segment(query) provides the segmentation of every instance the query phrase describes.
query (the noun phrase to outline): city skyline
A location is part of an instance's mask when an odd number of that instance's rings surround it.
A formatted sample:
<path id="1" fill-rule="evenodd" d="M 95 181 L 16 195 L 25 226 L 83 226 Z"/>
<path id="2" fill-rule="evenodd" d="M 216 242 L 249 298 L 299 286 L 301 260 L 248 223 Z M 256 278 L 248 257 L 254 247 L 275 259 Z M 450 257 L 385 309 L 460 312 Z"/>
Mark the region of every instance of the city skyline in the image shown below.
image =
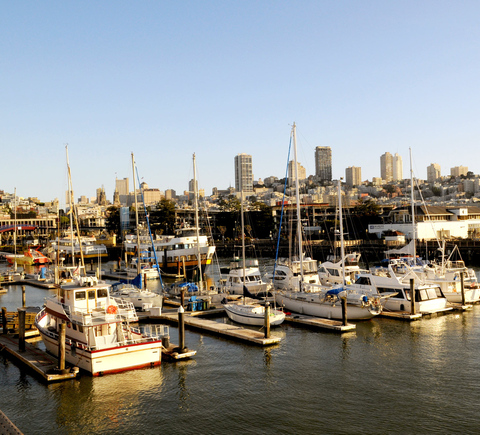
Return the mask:
<path id="1" fill-rule="evenodd" d="M 425 180 L 429 163 L 436 162 L 448 173 L 451 168 L 466 165 L 473 173 L 480 173 L 478 114 L 480 61 L 477 54 L 479 4 L 424 1 L 349 3 L 318 1 L 240 2 L 164 3 L 106 2 L 4 3 L 0 20 L 2 43 L 1 129 L 2 163 L 0 189 L 47 201 L 57 198 L 63 202 L 67 184 L 65 146 L 68 142 L 73 190 L 90 198 L 103 185 L 107 199 L 112 199 L 116 178 L 132 177 L 130 154 L 134 152 L 140 179 L 157 189 L 184 192 L 193 176 L 191 157 L 196 152 L 199 188 L 209 194 L 214 186 L 220 189 L 236 185 L 231 159 L 240 152 L 252 155 L 255 178 L 283 177 L 286 171 L 291 124 L 297 123 L 298 159 L 310 175 L 315 173 L 314 151 L 317 146 L 332 148 L 332 179 L 343 177 L 347 167 L 361 167 L 363 180 L 379 176 L 378 157 L 387 151 L 404 157 L 404 177 L 408 177 L 408 148 L 412 149 L 415 175 Z"/>

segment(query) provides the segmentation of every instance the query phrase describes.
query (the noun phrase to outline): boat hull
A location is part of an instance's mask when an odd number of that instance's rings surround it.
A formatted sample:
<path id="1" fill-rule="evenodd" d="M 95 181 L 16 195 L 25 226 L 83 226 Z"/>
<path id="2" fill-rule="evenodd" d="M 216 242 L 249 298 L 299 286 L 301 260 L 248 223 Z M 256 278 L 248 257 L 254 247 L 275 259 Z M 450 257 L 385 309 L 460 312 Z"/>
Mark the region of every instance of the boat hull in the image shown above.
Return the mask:
<path id="1" fill-rule="evenodd" d="M 260 309 L 253 311 L 251 306 L 245 305 L 228 305 L 224 305 L 225 310 L 229 319 L 235 322 L 247 325 L 256 326 L 263 326 L 265 323 L 264 307 L 255 307 Z M 284 320 L 286 315 L 282 312 L 277 310 L 271 310 L 270 317 L 270 326 L 279 326 Z"/>
<path id="2" fill-rule="evenodd" d="M 275 299 L 277 305 L 282 306 L 287 310 L 311 316 L 329 319 L 342 320 L 342 307 L 340 301 L 332 302 L 323 302 L 318 294 L 305 294 L 298 292 L 276 292 Z M 363 307 L 354 305 L 347 305 L 347 316 L 348 320 L 368 320 L 379 314 L 379 312 L 372 310 L 367 307 Z"/>

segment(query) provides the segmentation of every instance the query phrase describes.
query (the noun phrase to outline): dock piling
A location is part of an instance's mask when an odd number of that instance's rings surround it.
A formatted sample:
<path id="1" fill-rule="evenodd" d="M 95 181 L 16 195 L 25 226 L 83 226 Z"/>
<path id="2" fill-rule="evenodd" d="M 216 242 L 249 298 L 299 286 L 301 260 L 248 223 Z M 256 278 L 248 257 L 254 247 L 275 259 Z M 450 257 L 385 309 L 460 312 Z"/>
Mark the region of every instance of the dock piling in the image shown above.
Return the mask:
<path id="1" fill-rule="evenodd" d="M 410 281 L 410 290 L 411 308 L 411 314 L 414 315 L 416 314 L 415 301 L 415 282 L 413 278 L 411 278 Z"/>
<path id="2" fill-rule="evenodd" d="M 464 273 L 463 271 L 460 275 L 461 281 L 461 290 L 462 302 L 462 306 L 465 306 L 466 302 L 465 299 L 465 295 L 464 278 Z"/>
<path id="3" fill-rule="evenodd" d="M 270 338 L 270 303 L 268 302 L 267 301 L 265 305 L 264 318 L 264 337 L 266 338 Z"/>
<path id="4" fill-rule="evenodd" d="M 342 297 L 341 299 L 342 309 L 342 324 L 343 326 L 347 326 L 348 322 L 347 315 L 347 301 L 346 297 Z"/>
<path id="5" fill-rule="evenodd" d="M 66 369 L 65 368 L 65 350 L 66 328 L 66 323 L 61 323 L 59 326 L 59 344 L 58 361 L 59 367 L 58 367 L 61 372 Z"/>
<path id="6" fill-rule="evenodd" d="M 183 305 L 179 307 L 178 312 L 178 317 L 179 337 L 179 347 L 181 353 L 184 350 L 185 346 L 185 325 L 184 318 L 185 314 L 184 310 Z M 182 291 L 182 295 L 184 294 Z"/>
<path id="7" fill-rule="evenodd" d="M 25 286 L 22 286 L 22 307 L 26 307 L 26 290 Z"/>
<path id="8" fill-rule="evenodd" d="M 26 315 L 25 317 L 26 312 L 25 308 L 19 308 L 18 310 L 19 336 L 19 351 L 24 352 L 25 350 L 25 321 Z"/>
<path id="9" fill-rule="evenodd" d="M 6 307 L 2 307 L 2 330 L 3 334 L 7 334 L 7 311 Z"/>

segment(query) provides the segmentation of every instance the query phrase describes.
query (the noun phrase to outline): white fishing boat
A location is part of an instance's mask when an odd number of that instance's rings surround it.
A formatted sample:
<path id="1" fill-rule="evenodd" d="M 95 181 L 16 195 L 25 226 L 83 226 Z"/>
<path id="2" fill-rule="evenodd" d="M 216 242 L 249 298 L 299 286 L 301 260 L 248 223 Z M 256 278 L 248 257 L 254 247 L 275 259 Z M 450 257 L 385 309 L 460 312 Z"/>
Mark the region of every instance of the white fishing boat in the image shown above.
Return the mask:
<path id="1" fill-rule="evenodd" d="M 265 306 L 258 304 L 224 304 L 223 306 L 230 320 L 247 325 L 256 326 L 263 326 L 265 322 Z M 285 319 L 285 312 L 271 308 L 269 315 L 269 321 L 271 326 L 276 326 L 281 324 Z"/>
<path id="2" fill-rule="evenodd" d="M 167 332 L 164 326 L 154 325 L 145 330 L 131 327 L 129 323 L 139 321 L 133 303 L 114 298 L 109 294 L 109 284 L 99 284 L 87 287 L 74 284 L 58 288 L 55 295 L 47 299 L 45 307 L 36 316 L 35 325 L 39 331 L 47 351 L 57 356 L 59 347 L 59 336 L 60 324 L 66 323 L 65 361 L 95 376 L 161 364 L 162 338 Z"/>
<path id="3" fill-rule="evenodd" d="M 330 286 L 342 284 L 344 279 L 347 285 L 355 282 L 357 274 L 363 270 L 359 267 L 360 253 L 355 252 L 346 254 L 344 259 L 337 262 L 330 261 L 326 261 L 320 264 L 318 268 L 318 274 L 322 285 L 330 285 Z"/>
<path id="4" fill-rule="evenodd" d="M 289 288 L 285 284 L 285 289 L 275 292 L 275 301 L 279 306 L 283 306 L 286 310 L 317 317 L 332 319 L 343 319 L 343 312 L 341 299 L 345 297 L 347 305 L 348 319 L 355 320 L 367 320 L 381 313 L 382 307 L 379 296 L 365 292 L 360 289 L 350 289 L 344 282 L 345 274 L 342 270 L 342 284 L 340 288 L 332 288 L 323 286 L 315 282 L 305 282 L 304 275 L 304 259 L 300 258 L 297 271 L 288 276 L 289 280 L 285 279 L 285 283 L 289 282 Z M 297 224 L 297 231 L 299 252 L 302 252 L 302 238 L 300 220 L 300 202 L 297 170 L 296 129 L 293 123 L 292 133 L 294 149 L 294 161 L 296 184 Z M 345 259 L 343 235 L 343 223 L 341 201 L 341 185 L 339 180 L 338 189 L 338 194 L 340 218 L 341 247 L 342 251 L 341 258 Z M 310 271 L 316 273 L 318 280 L 317 266 L 312 260 L 305 263 L 311 267 Z M 276 284 L 276 270 L 274 270 L 274 281 Z M 342 261 L 342 269 L 344 266 L 344 261 Z"/>

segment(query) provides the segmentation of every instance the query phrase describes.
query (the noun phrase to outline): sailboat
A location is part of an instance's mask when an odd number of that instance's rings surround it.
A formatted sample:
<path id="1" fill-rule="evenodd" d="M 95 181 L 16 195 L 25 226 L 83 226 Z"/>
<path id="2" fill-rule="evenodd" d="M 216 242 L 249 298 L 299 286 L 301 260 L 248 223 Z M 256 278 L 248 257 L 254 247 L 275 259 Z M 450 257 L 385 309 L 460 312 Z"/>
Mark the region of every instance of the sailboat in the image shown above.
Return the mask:
<path id="1" fill-rule="evenodd" d="M 352 320 L 364 320 L 369 319 L 381 313 L 382 309 L 380 298 L 357 289 L 350 290 L 345 285 L 345 273 L 343 269 L 342 285 L 337 288 L 326 288 L 317 284 L 308 283 L 303 280 L 303 267 L 302 256 L 300 256 L 298 280 L 298 286 L 285 290 L 275 292 L 275 300 L 278 305 L 282 305 L 288 310 L 312 316 L 333 319 L 342 319 L 342 312 L 341 299 L 346 298 L 348 310 L 348 318 Z M 294 122 L 292 129 L 292 133 L 294 149 L 294 158 L 297 210 L 297 229 L 299 252 L 302 253 L 302 241 L 300 225 L 300 210 L 297 162 L 296 127 Z M 341 180 L 338 184 L 339 209 L 340 213 L 341 253 L 343 268 L 345 257 L 344 248 L 341 197 Z"/>
<path id="2" fill-rule="evenodd" d="M 243 287 L 244 291 L 243 300 L 243 304 L 239 304 L 227 303 L 223 305 L 229 319 L 238 323 L 255 326 L 260 326 L 264 325 L 265 319 L 265 306 L 258 303 L 252 304 L 246 304 L 245 299 L 249 293 L 246 284 L 246 272 L 245 249 L 244 222 L 244 213 L 243 206 L 244 200 L 243 189 L 241 195 L 241 229 L 242 245 L 243 277 Z M 269 321 L 271 326 L 276 326 L 281 324 L 285 318 L 285 314 L 283 311 L 272 309 L 269 314 Z"/>

